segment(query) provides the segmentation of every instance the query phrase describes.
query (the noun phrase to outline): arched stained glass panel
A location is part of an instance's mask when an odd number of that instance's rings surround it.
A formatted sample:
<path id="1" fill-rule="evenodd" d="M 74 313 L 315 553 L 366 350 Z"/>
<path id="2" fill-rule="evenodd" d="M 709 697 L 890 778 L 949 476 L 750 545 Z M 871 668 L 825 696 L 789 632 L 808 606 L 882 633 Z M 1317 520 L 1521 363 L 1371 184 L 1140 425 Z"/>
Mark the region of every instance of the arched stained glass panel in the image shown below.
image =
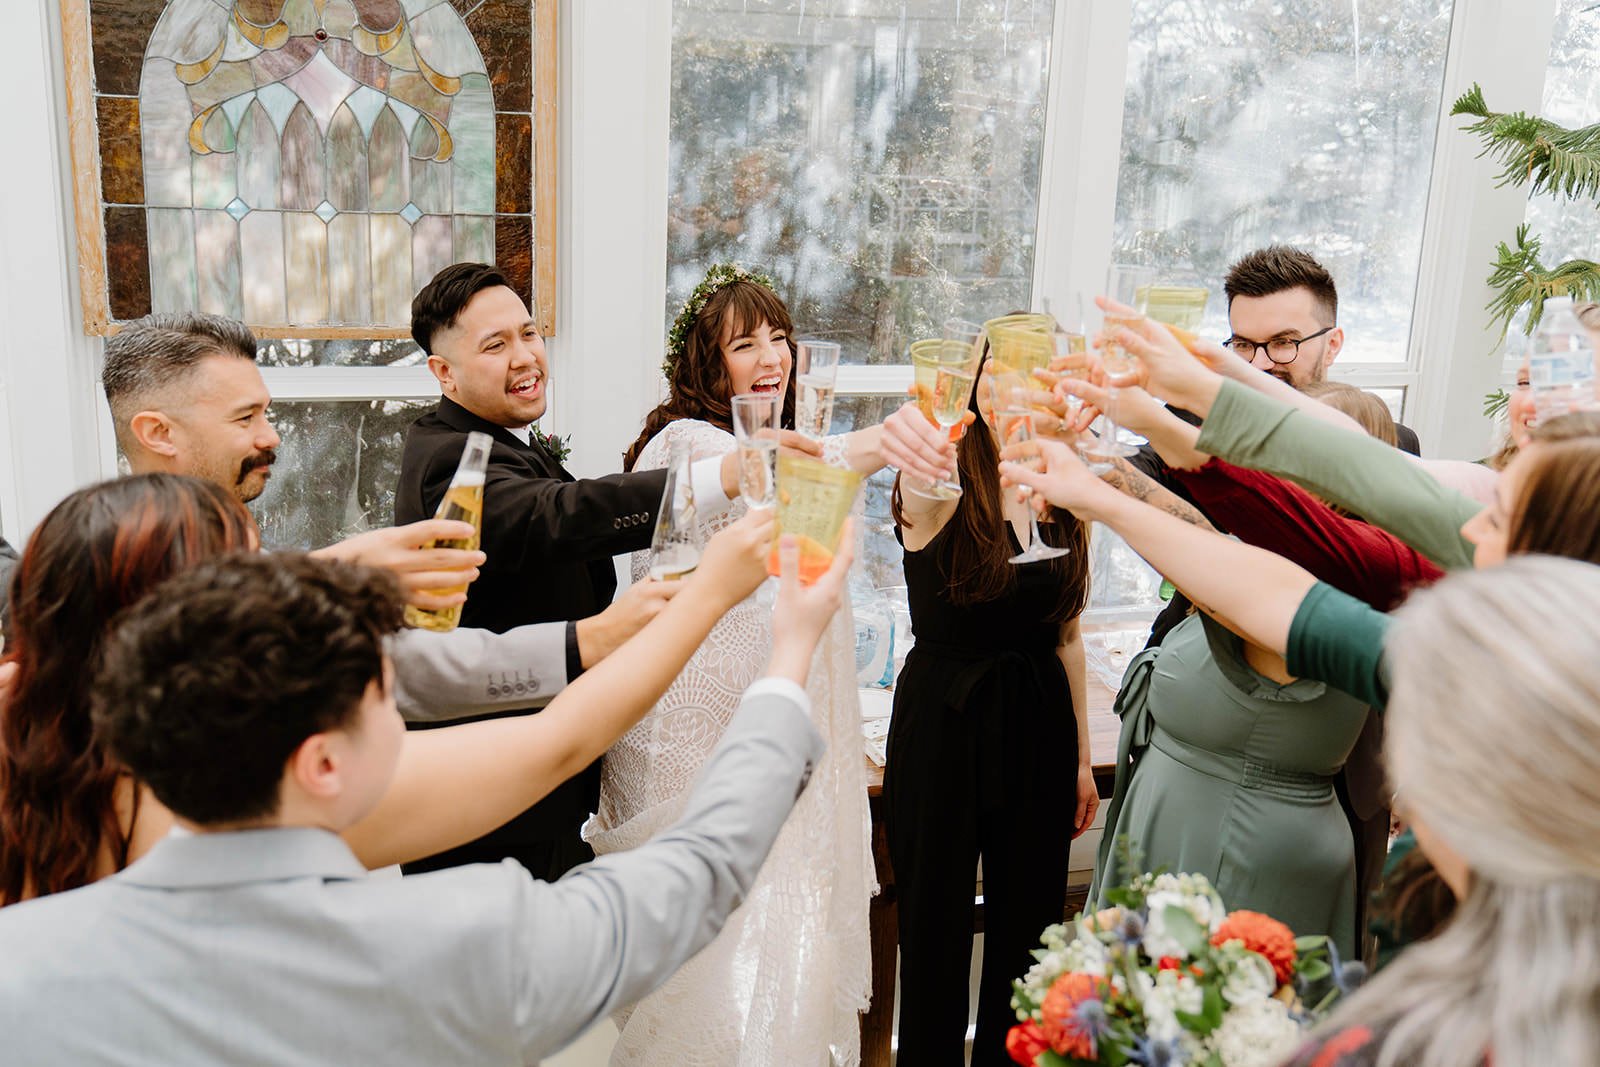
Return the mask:
<path id="1" fill-rule="evenodd" d="M 410 296 L 439 266 L 464 258 L 501 259 L 526 300 L 532 300 L 533 182 L 533 29 L 536 0 L 62 0 L 70 48 L 87 51 L 95 74 L 89 152 L 98 140 L 99 203 L 94 206 L 99 294 L 86 291 L 85 325 L 92 330 L 150 312 L 193 308 L 240 316 L 271 336 L 348 336 L 354 327 L 378 336 L 401 336 L 408 326 Z M 509 129 L 511 144 L 501 144 L 496 131 Z M 90 158 L 75 138 L 77 161 Z"/>

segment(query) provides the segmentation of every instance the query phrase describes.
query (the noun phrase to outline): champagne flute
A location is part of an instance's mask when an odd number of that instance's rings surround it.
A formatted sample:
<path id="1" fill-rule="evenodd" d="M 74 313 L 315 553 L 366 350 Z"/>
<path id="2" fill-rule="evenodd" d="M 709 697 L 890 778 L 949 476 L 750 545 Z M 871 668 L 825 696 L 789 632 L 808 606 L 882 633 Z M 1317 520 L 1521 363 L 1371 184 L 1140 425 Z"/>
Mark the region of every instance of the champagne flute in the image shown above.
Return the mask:
<path id="1" fill-rule="evenodd" d="M 1143 320 L 1155 274 L 1154 268 L 1114 263 L 1108 270 L 1106 294 L 1110 299 L 1135 310 L 1135 315 L 1105 313 L 1103 330 L 1107 335 L 1101 350 L 1101 360 L 1108 386 L 1104 431 L 1098 440 L 1085 449 L 1085 455 L 1102 460 L 1134 455 L 1138 450 L 1122 442 L 1117 417 L 1118 388 L 1137 383 L 1140 366 L 1138 357 L 1110 338 L 1108 334 L 1119 328 L 1136 329 Z"/>
<path id="2" fill-rule="evenodd" d="M 834 391 L 841 350 L 837 343 L 807 339 L 799 341 L 795 367 L 797 389 L 796 428 L 804 436 L 819 441 L 828 434 L 834 403 Z"/>
<path id="3" fill-rule="evenodd" d="M 1002 449 L 1010 445 L 1030 442 L 1035 439 L 1032 410 L 1027 406 L 1025 389 L 1011 389 L 1009 406 L 996 410 L 996 420 Z M 1069 554 L 1069 548 L 1046 545 L 1040 534 L 1036 512 L 1030 500 L 1028 511 L 1030 523 L 1030 541 L 1026 548 L 1007 562 L 1018 565 L 1052 559 Z M 1035 454 L 1015 461 L 1038 470 L 1043 460 Z"/>
<path id="4" fill-rule="evenodd" d="M 778 434 L 781 424 L 782 396 L 777 393 L 736 394 L 731 401 L 733 421 L 739 454 L 740 494 L 749 509 L 770 508 L 775 505 L 778 446 Z"/>
<path id="5" fill-rule="evenodd" d="M 911 355 L 919 391 L 919 402 L 925 415 L 950 435 L 960 422 L 968 407 L 975 375 L 974 347 L 970 341 L 934 340 L 918 342 L 912 346 Z M 951 478 L 924 483 L 914 478 L 903 483 L 909 491 L 931 499 L 952 500 L 963 495 L 959 482 Z"/>

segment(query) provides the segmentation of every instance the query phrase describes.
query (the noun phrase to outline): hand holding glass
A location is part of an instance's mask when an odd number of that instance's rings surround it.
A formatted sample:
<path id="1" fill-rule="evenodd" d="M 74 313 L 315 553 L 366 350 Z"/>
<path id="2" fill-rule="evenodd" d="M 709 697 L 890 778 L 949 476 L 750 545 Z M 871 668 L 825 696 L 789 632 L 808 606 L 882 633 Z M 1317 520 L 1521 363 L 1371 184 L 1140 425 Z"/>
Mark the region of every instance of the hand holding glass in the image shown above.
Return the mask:
<path id="1" fill-rule="evenodd" d="M 1035 440 L 1032 411 L 1025 406 L 1026 394 L 1019 389 L 1012 391 L 1009 406 L 997 410 L 997 423 L 1002 451 L 1008 446 L 1027 443 Z M 1070 549 L 1047 545 L 1040 535 L 1036 510 L 1029 501 L 1030 541 L 1023 551 L 1008 560 L 1017 565 L 1057 558 L 1069 553 Z M 1014 462 L 1041 470 L 1042 459 L 1035 452 L 1024 458 L 1019 458 Z"/>
<path id="2" fill-rule="evenodd" d="M 1120 264 L 1113 264 L 1108 271 L 1106 295 L 1112 300 L 1135 311 L 1136 315 L 1105 313 L 1100 363 L 1107 378 L 1108 391 L 1104 432 L 1096 443 L 1084 450 L 1087 456 L 1102 459 L 1134 455 L 1138 450 L 1119 440 L 1117 417 L 1117 387 L 1136 383 L 1140 367 L 1137 357 L 1115 342 L 1112 336 L 1118 328 L 1137 329 L 1143 319 L 1155 273 L 1153 268 Z"/>

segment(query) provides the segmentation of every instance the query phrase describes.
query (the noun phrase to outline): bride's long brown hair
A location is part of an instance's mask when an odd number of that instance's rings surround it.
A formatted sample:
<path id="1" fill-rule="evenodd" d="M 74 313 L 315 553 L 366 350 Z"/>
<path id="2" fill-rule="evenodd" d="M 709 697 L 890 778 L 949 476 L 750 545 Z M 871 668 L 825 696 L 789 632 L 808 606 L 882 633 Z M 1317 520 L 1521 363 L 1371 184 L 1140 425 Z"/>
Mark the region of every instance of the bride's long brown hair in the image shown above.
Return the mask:
<path id="1" fill-rule="evenodd" d="M 949 568 L 944 574 L 951 603 L 964 606 L 997 600 L 1013 589 L 1018 568 L 1007 561 L 1014 553 L 1006 536 L 1008 521 L 1004 514 L 998 468 L 1000 460 L 996 439 L 981 419 L 974 390 L 967 407 L 978 417 L 957 445 L 957 464 L 963 492 L 942 535 L 950 540 Z M 1082 613 L 1087 603 L 1089 583 L 1087 526 L 1066 510 L 1054 509 L 1039 521 L 1040 537 L 1048 544 L 1068 547 L 1069 554 L 1047 561 L 1060 591 L 1057 602 L 1047 617 L 1050 622 L 1064 622 Z M 897 476 L 892 494 L 893 517 L 902 528 L 911 528 L 904 515 L 901 478 Z M 986 342 L 975 383 L 982 380 L 982 368 L 989 356 Z"/>
<path id="2" fill-rule="evenodd" d="M 624 454 L 624 471 L 632 471 L 641 451 L 669 422 L 681 419 L 699 419 L 732 433 L 731 410 L 732 382 L 720 347 L 724 339 L 748 335 L 764 323 L 772 330 L 783 332 L 793 357 L 797 350 L 792 321 L 784 302 L 767 286 L 748 280 L 737 280 L 721 288 L 708 299 L 685 339 L 684 351 L 674 364 L 670 396 L 647 415 L 641 434 Z M 783 400 L 782 426 L 793 428 L 795 403 L 794 384 L 791 374 Z"/>

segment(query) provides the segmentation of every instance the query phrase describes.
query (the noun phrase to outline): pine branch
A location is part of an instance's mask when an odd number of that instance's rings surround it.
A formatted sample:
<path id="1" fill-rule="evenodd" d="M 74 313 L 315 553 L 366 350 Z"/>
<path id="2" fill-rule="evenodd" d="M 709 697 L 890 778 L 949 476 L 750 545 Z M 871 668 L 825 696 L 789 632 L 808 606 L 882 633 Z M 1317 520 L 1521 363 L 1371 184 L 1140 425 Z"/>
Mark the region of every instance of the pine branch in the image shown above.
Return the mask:
<path id="1" fill-rule="evenodd" d="M 1573 129 L 1522 112 L 1500 113 L 1488 110 L 1481 88 L 1475 84 L 1452 105 L 1451 114 L 1473 116 L 1478 119 L 1463 128 L 1483 140 L 1481 155 L 1503 165 L 1496 186 L 1529 185 L 1532 193 L 1579 199 L 1600 199 L 1600 124 Z"/>
<path id="2" fill-rule="evenodd" d="M 1529 309 L 1524 331 L 1531 336 L 1541 321 L 1544 302 L 1551 297 L 1567 295 L 1577 300 L 1600 300 L 1600 264 L 1584 259 L 1569 260 L 1552 269 L 1545 268 L 1540 261 L 1541 239 L 1530 234 L 1528 223 L 1517 227 L 1514 249 L 1501 242 L 1497 247 L 1497 256 L 1487 282 L 1496 293 L 1486 308 L 1491 314 L 1491 323 L 1499 323 L 1502 341 L 1516 312 L 1525 306 Z"/>

